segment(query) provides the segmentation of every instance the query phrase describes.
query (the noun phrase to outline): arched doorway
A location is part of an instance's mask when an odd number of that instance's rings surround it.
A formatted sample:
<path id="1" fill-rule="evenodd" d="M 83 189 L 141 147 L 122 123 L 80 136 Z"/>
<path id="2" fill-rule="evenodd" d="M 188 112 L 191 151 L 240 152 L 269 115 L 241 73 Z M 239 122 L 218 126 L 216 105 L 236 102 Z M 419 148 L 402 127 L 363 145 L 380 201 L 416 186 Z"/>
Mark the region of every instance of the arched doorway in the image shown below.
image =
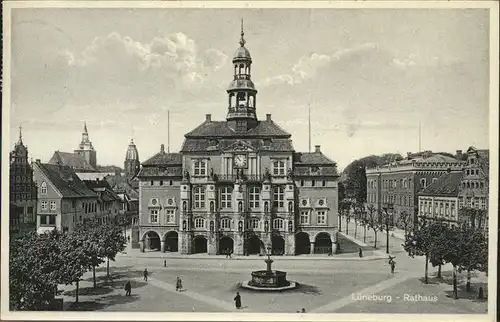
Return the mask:
<path id="1" fill-rule="evenodd" d="M 234 243 L 233 239 L 227 236 L 223 236 L 219 241 L 219 254 L 227 254 L 225 253 L 229 250 L 232 254 L 234 250 Z"/>
<path id="2" fill-rule="evenodd" d="M 327 254 L 332 252 L 332 244 L 330 236 L 328 233 L 322 232 L 317 235 L 315 239 L 314 252 L 316 254 Z"/>
<path id="3" fill-rule="evenodd" d="M 206 253 L 207 251 L 207 241 L 206 237 L 202 236 L 196 236 L 193 241 L 193 253 Z"/>
<path id="4" fill-rule="evenodd" d="M 178 233 L 175 231 L 169 231 L 165 236 L 165 251 L 170 252 L 177 252 L 178 250 Z"/>
<path id="5" fill-rule="evenodd" d="M 275 236 L 272 236 L 272 254 L 275 255 L 283 255 L 285 251 L 285 242 L 282 236 L 277 235 L 273 235 Z"/>
<path id="6" fill-rule="evenodd" d="M 305 254 L 310 254 L 310 246 L 311 246 L 310 242 L 310 238 L 308 234 L 304 232 L 300 232 L 295 235 L 295 251 L 296 255 Z"/>
<path id="7" fill-rule="evenodd" d="M 144 248 L 148 250 L 161 250 L 161 241 L 159 236 L 156 232 L 152 231 L 146 232 L 143 238 L 144 244 Z"/>
<path id="8" fill-rule="evenodd" d="M 247 243 L 247 253 L 250 255 L 256 254 L 260 254 L 262 249 L 265 247 L 263 242 L 260 239 L 260 238 L 255 235 L 252 235 L 248 238 Z"/>

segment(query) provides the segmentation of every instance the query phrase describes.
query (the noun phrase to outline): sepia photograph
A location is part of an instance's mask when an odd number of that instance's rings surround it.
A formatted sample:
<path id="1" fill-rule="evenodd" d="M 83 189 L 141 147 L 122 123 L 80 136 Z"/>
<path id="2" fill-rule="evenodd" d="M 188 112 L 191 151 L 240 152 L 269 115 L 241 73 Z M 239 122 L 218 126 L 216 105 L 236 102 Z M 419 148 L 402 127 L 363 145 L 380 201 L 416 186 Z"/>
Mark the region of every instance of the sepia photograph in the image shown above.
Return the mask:
<path id="1" fill-rule="evenodd" d="M 217 320 L 387 320 L 416 319 L 493 321 L 496 314 L 498 203 L 498 5 L 496 1 L 459 2 L 367 2 L 360 3 L 256 2 L 6 1 L 3 5 L 2 212 L 2 319 L 101 320 L 113 319 L 206 320 L 218 312 Z"/>

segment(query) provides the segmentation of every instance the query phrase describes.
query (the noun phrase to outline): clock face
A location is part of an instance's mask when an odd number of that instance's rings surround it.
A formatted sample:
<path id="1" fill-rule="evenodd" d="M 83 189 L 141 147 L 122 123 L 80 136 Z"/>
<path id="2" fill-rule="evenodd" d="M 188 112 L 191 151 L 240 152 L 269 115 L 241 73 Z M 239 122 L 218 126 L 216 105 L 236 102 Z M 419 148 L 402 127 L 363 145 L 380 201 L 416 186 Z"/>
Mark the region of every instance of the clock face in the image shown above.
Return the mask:
<path id="1" fill-rule="evenodd" d="M 234 162 L 235 166 L 239 168 L 243 168 L 247 166 L 247 159 L 246 155 L 242 154 L 239 154 L 234 156 Z"/>

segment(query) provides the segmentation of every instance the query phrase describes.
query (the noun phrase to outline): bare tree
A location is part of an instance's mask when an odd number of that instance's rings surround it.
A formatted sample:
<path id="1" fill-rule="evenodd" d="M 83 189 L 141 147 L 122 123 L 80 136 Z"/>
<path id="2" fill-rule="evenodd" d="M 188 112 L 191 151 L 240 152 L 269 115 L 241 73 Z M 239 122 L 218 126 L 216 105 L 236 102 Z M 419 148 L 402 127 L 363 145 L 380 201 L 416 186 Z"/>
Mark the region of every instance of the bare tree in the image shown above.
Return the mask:
<path id="1" fill-rule="evenodd" d="M 378 224 L 377 210 L 373 205 L 369 205 L 366 207 L 367 211 L 366 222 L 368 227 L 374 231 L 374 248 L 377 248 L 377 239 L 379 223 Z"/>
<path id="2" fill-rule="evenodd" d="M 405 211 L 403 211 L 400 215 L 398 219 L 398 221 L 404 229 L 404 232 L 405 240 L 407 239 L 409 231 L 409 228 L 411 228 L 412 220 L 412 215 Z"/>

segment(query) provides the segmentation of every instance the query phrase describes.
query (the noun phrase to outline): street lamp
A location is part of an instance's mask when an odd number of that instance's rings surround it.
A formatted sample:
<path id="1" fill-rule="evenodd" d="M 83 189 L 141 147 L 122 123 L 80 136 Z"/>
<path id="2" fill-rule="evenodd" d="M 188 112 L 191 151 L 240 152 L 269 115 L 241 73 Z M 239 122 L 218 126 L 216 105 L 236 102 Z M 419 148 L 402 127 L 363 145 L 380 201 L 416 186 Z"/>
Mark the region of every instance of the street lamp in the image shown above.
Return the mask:
<path id="1" fill-rule="evenodd" d="M 386 253 L 389 254 L 389 210 L 392 214 L 392 212 L 394 208 L 392 203 L 388 203 L 383 209 L 385 213 L 385 219 L 384 217 L 385 223 L 384 221 L 386 232 Z"/>

